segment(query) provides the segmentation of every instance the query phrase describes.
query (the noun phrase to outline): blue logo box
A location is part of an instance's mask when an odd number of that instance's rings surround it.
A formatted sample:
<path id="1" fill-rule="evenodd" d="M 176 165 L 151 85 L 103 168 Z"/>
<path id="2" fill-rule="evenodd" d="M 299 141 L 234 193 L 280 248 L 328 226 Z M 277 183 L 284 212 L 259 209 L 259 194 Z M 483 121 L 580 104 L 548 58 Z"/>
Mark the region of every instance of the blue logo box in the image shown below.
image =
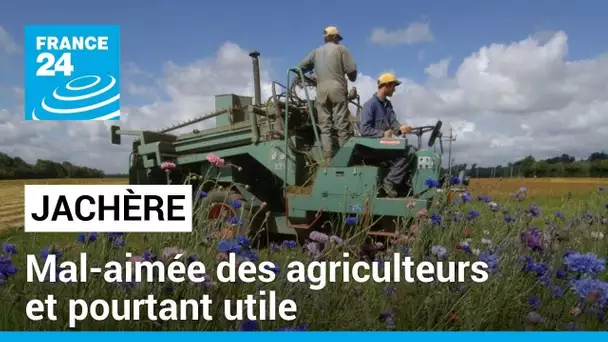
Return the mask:
<path id="1" fill-rule="evenodd" d="M 115 25 L 28 25 L 25 29 L 25 120 L 73 121 L 106 120 L 119 120 L 120 116 L 120 27 Z"/>

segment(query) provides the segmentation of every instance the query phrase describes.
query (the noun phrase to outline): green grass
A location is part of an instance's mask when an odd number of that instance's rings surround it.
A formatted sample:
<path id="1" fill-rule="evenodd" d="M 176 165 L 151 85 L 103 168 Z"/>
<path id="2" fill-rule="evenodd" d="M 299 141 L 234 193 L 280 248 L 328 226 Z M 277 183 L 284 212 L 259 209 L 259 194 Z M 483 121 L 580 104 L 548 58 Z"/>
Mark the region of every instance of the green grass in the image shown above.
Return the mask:
<path id="1" fill-rule="evenodd" d="M 379 284 L 369 282 L 364 284 L 335 282 L 318 291 L 310 290 L 307 284 L 290 283 L 285 280 L 287 263 L 294 260 L 312 261 L 313 257 L 303 248 L 270 248 L 256 251 L 260 260 L 272 260 L 280 269 L 276 281 L 266 285 L 259 282 L 231 284 L 214 283 L 210 286 L 187 284 L 137 284 L 131 288 L 107 283 L 98 276 L 92 276 L 86 284 L 26 283 L 25 254 L 40 254 L 41 249 L 52 245 L 63 251 L 62 260 L 76 260 L 79 252 L 88 252 L 91 266 L 111 260 L 124 260 L 125 251 L 142 256 L 148 249 L 162 259 L 164 248 L 175 247 L 184 250 L 186 255 L 196 254 L 211 274 L 218 257 L 218 242 L 208 225 L 192 234 L 129 234 L 124 237 L 125 246 L 116 248 L 106 234 L 99 234 L 97 241 L 85 245 L 77 242 L 76 234 L 27 234 L 18 228 L 1 232 L 0 241 L 17 245 L 18 254 L 12 256 L 12 261 L 20 270 L 0 287 L 0 301 L 4 307 L 0 314 L 0 330 L 68 330 L 68 300 L 143 298 L 152 293 L 159 299 L 197 299 L 209 293 L 216 303 L 212 307 L 213 321 L 152 321 L 145 319 L 138 321 L 116 321 L 111 318 L 101 322 L 90 319 L 78 323 L 76 330 L 238 330 L 242 322 L 223 319 L 222 300 L 244 298 L 248 294 L 257 294 L 260 289 L 275 290 L 279 299 L 292 299 L 298 304 L 298 317 L 296 322 L 266 321 L 257 323 L 262 331 L 305 324 L 312 330 L 563 330 L 573 327 L 586 330 L 607 330 L 608 324 L 600 322 L 593 298 L 582 301 L 571 289 L 568 281 L 556 278 L 557 270 L 562 266 L 563 254 L 568 251 L 590 252 L 605 260 L 608 250 L 606 238 L 602 240 L 592 237 L 598 232 L 608 235 L 608 225 L 601 222 L 607 215 L 608 196 L 605 191 L 594 190 L 571 198 L 536 197 L 536 203 L 542 208 L 540 217 L 520 216 L 515 222 L 505 223 L 502 210 L 506 208 L 511 216 L 531 205 L 531 200 L 499 202 L 500 212 L 492 212 L 487 203 L 476 200 L 477 194 L 473 194 L 473 202 L 448 206 L 443 212 L 429 211 L 442 217 L 441 226 L 433 225 L 427 217 L 417 222 L 420 229 L 405 245 L 388 244 L 388 250 L 377 254 L 378 258 L 390 258 L 393 252 L 403 252 L 406 246 L 415 262 L 434 259 L 429 246 L 440 245 L 447 249 L 449 261 L 475 261 L 479 258 L 457 249 L 459 243 L 470 237 L 470 248 L 484 250 L 498 248 L 499 271 L 482 284 L 405 283 Z M 52 293 L 59 302 L 56 309 L 57 321 L 29 321 L 25 313 L 26 303 L 32 299 L 43 299 Z M 323 254 L 325 260 L 341 260 L 342 251 L 350 251 L 351 263 L 357 261 L 360 244 L 359 239 L 345 240 L 345 244 L 327 244 Z M 533 274 L 522 271 L 521 256 L 530 256 L 551 266 L 550 277 L 551 285 L 547 287 Z M 530 226 L 538 226 L 547 237 L 542 252 L 534 252 L 520 242 L 520 233 Z M 452 221 L 451 217 L 458 213 L 465 214 L 474 209 L 480 212 L 480 217 L 472 221 Z M 552 286 L 558 286 L 566 292 L 562 297 L 552 298 Z M 543 317 L 541 322 L 532 322 L 525 318 L 533 311 Z M 597 291 L 602 300 L 608 300 L 608 284 Z M 529 299 L 535 296 L 542 304 L 536 309 L 530 308 Z M 567 217 L 563 220 L 555 217 L 557 209 Z M 607 277 L 605 271 L 595 276 L 605 282 Z M 484 238 L 491 240 L 492 246 L 481 243 Z M 580 218 L 590 213 L 595 219 Z M 360 226 L 352 229 L 356 232 L 366 229 Z"/>

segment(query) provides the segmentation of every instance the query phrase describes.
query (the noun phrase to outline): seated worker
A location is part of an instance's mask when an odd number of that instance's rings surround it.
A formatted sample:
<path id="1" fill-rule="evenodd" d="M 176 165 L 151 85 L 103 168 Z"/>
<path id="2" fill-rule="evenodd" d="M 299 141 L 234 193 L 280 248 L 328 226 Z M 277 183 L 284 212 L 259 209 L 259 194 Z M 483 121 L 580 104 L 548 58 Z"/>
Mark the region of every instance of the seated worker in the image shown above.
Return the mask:
<path id="1" fill-rule="evenodd" d="M 392 105 L 388 98 L 392 96 L 397 86 L 401 84 L 394 74 L 390 73 L 384 73 L 378 79 L 377 92 L 364 105 L 360 115 L 361 137 L 389 138 L 392 137 L 394 132 L 401 131 L 403 134 L 412 132 L 412 127 L 408 125 L 402 125 L 398 122 Z M 391 166 L 388 174 L 383 181 L 383 188 L 388 197 L 397 197 L 398 193 L 395 188 L 399 185 L 403 183 L 406 172 L 407 164 L 406 156 L 390 161 Z"/>

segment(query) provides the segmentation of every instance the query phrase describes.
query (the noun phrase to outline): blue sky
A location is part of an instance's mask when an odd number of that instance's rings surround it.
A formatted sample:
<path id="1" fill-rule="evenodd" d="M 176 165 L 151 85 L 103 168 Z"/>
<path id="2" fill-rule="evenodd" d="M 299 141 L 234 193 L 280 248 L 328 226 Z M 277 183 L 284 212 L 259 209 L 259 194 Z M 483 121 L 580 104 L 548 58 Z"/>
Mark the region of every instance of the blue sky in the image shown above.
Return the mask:
<path id="1" fill-rule="evenodd" d="M 296 63 L 312 48 L 320 44 L 322 29 L 328 25 L 337 25 L 345 37 L 344 43 L 353 53 L 361 71 L 369 75 L 375 75 L 390 68 L 402 76 L 418 81 L 424 78 L 424 66 L 444 58 L 452 57 L 451 69 L 457 67 L 462 59 L 483 46 L 498 42 L 507 43 L 524 39 L 534 32 L 564 30 L 569 34 L 569 59 L 584 59 L 602 52 L 608 45 L 608 22 L 605 16 L 608 11 L 608 1 L 526 1 L 514 0 L 506 2 L 472 0 L 468 1 L 395 1 L 367 2 L 313 0 L 302 2 L 272 1 L 122 1 L 110 0 L 95 2 L 71 0 L 57 1 L 33 1 L 21 0 L 4 3 L 0 12 L 0 24 L 20 43 L 23 39 L 24 24 L 45 24 L 111 23 L 121 25 L 123 62 L 133 62 L 151 72 L 160 73 L 163 63 L 171 60 L 181 65 L 213 54 L 224 41 L 232 41 L 247 49 L 258 49 L 266 57 L 272 58 L 274 70 L 283 70 Z M 394 30 L 418 21 L 428 22 L 435 39 L 431 42 L 387 47 L 379 47 L 369 42 L 371 30 L 377 27 Z M 2 77 L 4 82 L 22 79 L 20 68 L 13 68 Z"/>
<path id="2" fill-rule="evenodd" d="M 124 65 L 131 63 L 147 73 L 145 77 L 122 74 L 121 110 L 129 117 L 120 123 L 134 129 L 154 129 L 213 110 L 213 95 L 218 92 L 250 93 L 251 63 L 241 49 L 262 52 L 262 68 L 272 78 L 284 83 L 286 70 L 322 43 L 322 31 L 328 24 L 339 27 L 362 75 L 355 85 L 364 99 L 375 90 L 374 77 L 389 69 L 408 81 L 392 99 L 401 121 L 417 125 L 440 119 L 459 134 L 454 150 L 456 160 L 489 165 L 520 159 L 529 154 L 542 158 L 569 153 L 581 158 L 601 148 L 608 130 L 608 33 L 608 1 L 513 0 L 509 1 L 348 1 L 170 1 L 151 0 L 61 1 L 21 0 L 4 2 L 0 7 L 0 151 L 32 161 L 39 157 L 70 161 L 114 171 L 124 170 L 128 151 L 108 144 L 108 128 L 101 123 L 39 123 L 23 122 L 23 55 L 18 53 L 2 54 L 4 30 L 18 45 L 23 45 L 24 26 L 28 24 L 116 24 L 121 26 L 121 58 Z M 371 38 L 379 30 L 394 38 L 412 38 L 399 44 L 385 44 Z M 440 61 L 449 60 L 448 76 L 443 74 Z M 221 58 L 238 58 L 235 64 L 221 64 Z M 148 93 L 134 92 L 136 88 L 150 88 Z M 415 26 L 425 30 L 405 31 Z M 107 159 L 117 160 L 108 166 Z"/>

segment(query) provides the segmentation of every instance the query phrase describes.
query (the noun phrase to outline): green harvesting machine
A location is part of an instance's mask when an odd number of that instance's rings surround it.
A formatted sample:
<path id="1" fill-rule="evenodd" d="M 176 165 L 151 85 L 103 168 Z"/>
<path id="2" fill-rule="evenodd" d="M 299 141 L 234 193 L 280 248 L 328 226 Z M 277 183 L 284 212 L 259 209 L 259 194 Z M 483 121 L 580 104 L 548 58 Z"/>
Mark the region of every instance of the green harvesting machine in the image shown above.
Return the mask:
<path id="1" fill-rule="evenodd" d="M 143 131 L 123 130 L 116 126 L 111 127 L 112 144 L 121 144 L 121 136 L 135 136 L 130 157 L 129 184 L 168 184 L 182 184 L 187 181 L 193 184 L 193 190 L 204 194 L 198 205 L 209 207 L 207 220 L 220 219 L 226 213 L 239 216 L 229 203 L 238 199 L 249 212 L 261 213 L 269 233 L 297 235 L 315 230 L 323 230 L 324 223 L 337 219 L 348 222 L 347 217 L 357 217 L 359 221 L 368 219 L 367 234 L 379 237 L 396 236 L 398 228 L 422 209 L 429 207 L 438 189 L 428 186 L 427 178 L 438 181 L 441 174 L 442 154 L 422 147 L 422 136 L 429 132 L 428 147 L 432 147 L 438 139 L 441 145 L 441 120 L 435 126 L 414 127 L 412 135 L 417 140 L 415 145 L 404 137 L 378 139 L 361 137 L 358 133 L 357 119 L 361 105 L 355 87 L 349 93 L 349 100 L 357 108 L 357 115 L 353 119 L 353 137 L 342 147 L 335 147 L 332 164 L 328 167 L 316 162 L 323 159 L 314 103 L 308 88 L 314 85 L 314 78 L 304 74 L 297 67 L 288 70 L 286 87 L 273 81 L 271 97 L 262 104 L 258 52 L 251 52 L 255 93 L 254 98 L 232 94 L 215 95 L 215 112 L 157 131 Z M 398 198 L 387 198 L 380 189 L 381 180 L 388 170 L 384 162 L 403 155 L 410 159 L 408 173 Z M 194 129 L 187 133 L 176 135 L 170 132 L 214 118 L 216 128 Z M 160 167 L 167 161 L 176 167 L 168 173 Z M 224 160 L 223 166 L 211 162 L 217 157 Z M 249 234 L 255 229 L 255 225 L 250 223 Z"/>

